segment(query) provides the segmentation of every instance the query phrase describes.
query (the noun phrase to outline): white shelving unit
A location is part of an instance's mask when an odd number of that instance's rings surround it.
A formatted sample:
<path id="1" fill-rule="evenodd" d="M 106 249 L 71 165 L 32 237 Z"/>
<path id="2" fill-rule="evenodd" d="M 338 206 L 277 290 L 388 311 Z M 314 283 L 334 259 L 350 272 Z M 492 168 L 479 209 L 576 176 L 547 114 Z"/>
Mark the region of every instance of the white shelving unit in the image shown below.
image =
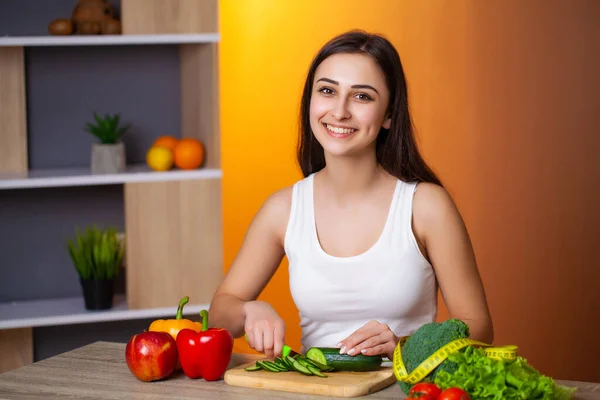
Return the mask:
<path id="1" fill-rule="evenodd" d="M 159 318 L 172 319 L 176 317 L 177 305 L 172 307 L 132 310 L 128 310 L 125 295 L 115 295 L 113 302 L 113 308 L 108 310 L 89 311 L 85 309 L 83 297 L 76 297 L 46 300 L 33 300 L 4 303 L 0 303 L 0 329 L 22 328 L 89 323 L 150 318 Z M 186 304 L 183 309 L 183 315 L 198 315 L 202 309 L 208 310 L 209 304 Z M 189 319 L 200 320 L 193 317 Z"/>
<path id="2" fill-rule="evenodd" d="M 71 168 L 49 169 L 32 170 L 22 173 L 0 174 L 0 190 L 7 189 L 33 188 L 100 185 L 119 184 L 137 182 L 156 182 L 207 179 L 218 179 L 222 177 L 222 170 L 203 168 L 192 170 L 185 170 L 173 169 L 169 171 L 153 171 L 144 164 L 128 166 L 124 172 L 113 174 L 91 174 L 89 168 Z"/>
<path id="3" fill-rule="evenodd" d="M 8 36 L 0 37 L 0 47 L 13 47 L 17 46 L 21 47 L 42 46 L 91 46 L 114 45 L 146 45 L 169 44 L 190 44 L 217 43 L 220 39 L 219 33 L 201 33 L 199 34 L 151 34 L 147 35 L 143 34 L 115 35 L 79 35 L 57 36 L 30 36 L 12 37 Z"/>

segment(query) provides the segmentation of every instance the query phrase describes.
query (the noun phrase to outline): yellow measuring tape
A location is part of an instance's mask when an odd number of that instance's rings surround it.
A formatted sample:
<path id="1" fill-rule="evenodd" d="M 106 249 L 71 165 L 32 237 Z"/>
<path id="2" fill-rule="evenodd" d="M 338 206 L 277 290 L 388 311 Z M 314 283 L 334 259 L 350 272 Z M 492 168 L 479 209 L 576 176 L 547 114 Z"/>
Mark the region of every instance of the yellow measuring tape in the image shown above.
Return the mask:
<path id="1" fill-rule="evenodd" d="M 428 375 L 438 366 L 447 359 L 449 355 L 469 345 L 475 346 L 488 347 L 484 350 L 487 357 L 497 359 L 507 359 L 512 360 L 516 359 L 518 350 L 517 346 L 511 345 L 497 347 L 468 338 L 461 338 L 448 343 L 439 349 L 426 359 L 409 374 L 406 369 L 402 360 L 401 348 L 409 337 L 401 337 L 395 349 L 393 359 L 393 370 L 397 380 L 411 384 L 415 384 L 419 382 Z"/>

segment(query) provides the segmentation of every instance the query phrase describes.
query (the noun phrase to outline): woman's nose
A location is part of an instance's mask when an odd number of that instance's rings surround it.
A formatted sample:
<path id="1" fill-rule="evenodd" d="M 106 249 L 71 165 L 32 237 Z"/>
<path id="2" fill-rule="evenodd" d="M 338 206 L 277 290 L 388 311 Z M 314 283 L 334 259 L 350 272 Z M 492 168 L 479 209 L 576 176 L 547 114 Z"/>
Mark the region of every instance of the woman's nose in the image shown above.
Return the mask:
<path id="1" fill-rule="evenodd" d="M 346 100 L 339 99 L 336 103 L 331 113 L 331 114 L 335 119 L 340 120 L 349 119 L 351 116 Z"/>

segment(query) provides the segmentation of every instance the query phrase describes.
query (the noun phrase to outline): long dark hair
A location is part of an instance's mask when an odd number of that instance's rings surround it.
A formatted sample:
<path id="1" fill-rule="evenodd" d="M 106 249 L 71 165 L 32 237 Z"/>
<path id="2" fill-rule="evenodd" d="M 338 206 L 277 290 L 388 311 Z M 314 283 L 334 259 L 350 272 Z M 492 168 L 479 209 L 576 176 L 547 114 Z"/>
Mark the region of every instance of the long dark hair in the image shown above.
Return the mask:
<path id="1" fill-rule="evenodd" d="M 441 186 L 441 182 L 422 157 L 416 145 L 411 118 L 409 113 L 407 87 L 403 69 L 399 55 L 393 45 L 384 37 L 359 30 L 353 30 L 335 37 L 325 44 L 312 61 L 303 90 L 300 114 L 300 134 L 297 152 L 298 161 L 304 177 L 325 168 L 324 150 L 315 137 L 310 126 L 309 111 L 316 68 L 328 57 L 337 53 L 365 54 L 371 56 L 378 64 L 385 75 L 390 95 L 389 107 L 388 111 L 391 118 L 391 126 L 389 130 L 382 128 L 376 140 L 376 156 L 378 161 L 387 172 L 401 180 L 408 182 L 414 181 L 435 183 Z"/>

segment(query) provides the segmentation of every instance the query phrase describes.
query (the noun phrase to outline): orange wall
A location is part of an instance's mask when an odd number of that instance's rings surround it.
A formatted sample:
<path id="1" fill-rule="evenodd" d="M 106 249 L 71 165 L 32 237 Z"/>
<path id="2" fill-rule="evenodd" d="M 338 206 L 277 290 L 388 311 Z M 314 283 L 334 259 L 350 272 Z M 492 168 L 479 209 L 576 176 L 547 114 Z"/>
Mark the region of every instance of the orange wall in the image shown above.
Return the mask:
<path id="1" fill-rule="evenodd" d="M 526 1 L 515 7 L 472 7 L 468 9 L 469 31 L 468 49 L 469 106 L 465 113 L 474 130 L 475 172 L 472 187 L 466 192 L 476 204 L 472 214 L 471 231 L 479 261 L 485 274 L 498 338 L 506 343 L 518 343 L 525 355 L 550 374 L 561 377 L 600 382 L 600 288 L 600 263 L 596 254 L 600 237 L 600 94 L 600 1 Z"/>
<path id="2" fill-rule="evenodd" d="M 221 39 L 220 58 L 224 230 L 224 259 L 226 271 L 240 246 L 251 219 L 268 194 L 301 178 L 295 159 L 297 113 L 304 77 L 314 52 L 333 35 L 355 27 L 384 33 L 398 47 L 407 74 L 413 112 L 424 155 L 440 174 L 457 203 L 470 230 L 496 326 L 496 344 L 519 344 L 522 354 L 545 373 L 561 378 L 600 381 L 600 371 L 592 357 L 600 358 L 597 344 L 592 343 L 598 332 L 600 268 L 591 250 L 599 234 L 598 189 L 589 182 L 599 182 L 598 152 L 599 140 L 592 127 L 598 126 L 599 95 L 586 89 L 598 83 L 599 57 L 591 58 L 591 48 L 600 44 L 592 23 L 600 2 L 573 2 L 568 9 L 540 0 L 526 3 L 482 2 L 474 0 L 425 2 L 417 1 L 371 0 L 367 9 L 363 0 L 307 0 L 300 2 L 273 0 L 250 2 L 220 0 Z M 298 348 L 300 336 L 297 311 L 289 293 L 286 260 L 260 298 L 270 302 L 287 321 L 287 343 Z M 246 344 L 237 339 L 235 351 L 250 351 Z M 439 319 L 448 316 L 442 303 Z"/>

